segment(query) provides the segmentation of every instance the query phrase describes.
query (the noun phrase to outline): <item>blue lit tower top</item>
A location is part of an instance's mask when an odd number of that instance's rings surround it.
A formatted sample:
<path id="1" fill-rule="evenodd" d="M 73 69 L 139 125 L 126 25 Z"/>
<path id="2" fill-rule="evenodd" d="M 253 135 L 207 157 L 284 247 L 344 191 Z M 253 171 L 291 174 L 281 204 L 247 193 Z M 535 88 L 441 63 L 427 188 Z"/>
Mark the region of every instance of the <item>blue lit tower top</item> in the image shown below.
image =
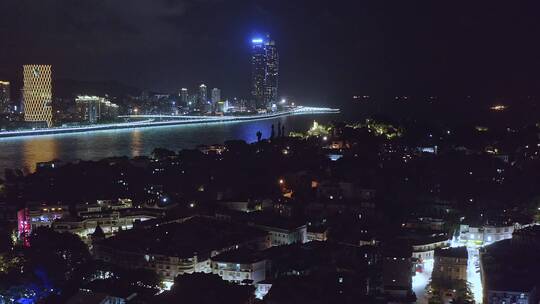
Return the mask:
<path id="1" fill-rule="evenodd" d="M 261 38 L 253 38 L 252 41 L 252 54 L 251 61 L 252 67 L 251 94 L 255 102 L 256 108 L 265 108 L 264 94 L 265 90 L 264 89 L 266 69 L 266 57 L 264 44 L 264 40 Z"/>

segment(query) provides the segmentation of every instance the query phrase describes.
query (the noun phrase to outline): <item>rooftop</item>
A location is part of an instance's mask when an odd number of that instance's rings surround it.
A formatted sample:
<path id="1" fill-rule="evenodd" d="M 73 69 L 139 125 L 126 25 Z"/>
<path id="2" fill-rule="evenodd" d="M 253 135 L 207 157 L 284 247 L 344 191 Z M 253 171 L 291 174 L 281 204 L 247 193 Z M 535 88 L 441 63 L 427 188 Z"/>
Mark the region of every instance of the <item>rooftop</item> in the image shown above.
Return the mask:
<path id="1" fill-rule="evenodd" d="M 540 267 L 538 264 L 538 251 L 530 248 L 529 244 L 517 243 L 510 239 L 497 242 L 485 247 L 484 251 L 481 256 L 481 260 L 484 271 L 486 286 L 487 290 L 524 292 L 531 291 L 534 286 L 540 284 L 540 280 L 537 275 L 540 271 Z"/>
<path id="2" fill-rule="evenodd" d="M 468 255 L 467 248 L 463 246 L 464 247 L 446 248 L 443 249 L 439 248 L 435 249 L 435 256 L 442 257 L 466 259 L 468 258 Z"/>
<path id="3" fill-rule="evenodd" d="M 118 250 L 134 252 L 145 254 L 149 253 L 154 254 L 159 254 L 184 258 L 191 257 L 195 254 L 202 255 L 209 255 L 212 251 L 240 244 L 260 238 L 264 238 L 267 233 L 258 229 L 243 225 L 224 222 L 209 218 L 203 217 L 195 217 L 180 223 L 170 223 L 152 227 L 136 229 L 121 232 L 116 235 L 101 242 L 100 245 L 114 248 Z"/>
<path id="4" fill-rule="evenodd" d="M 303 226 L 307 225 L 307 222 L 302 222 L 288 218 L 285 218 L 271 212 L 253 212 L 249 214 L 248 221 L 254 225 L 270 227 L 283 229 L 288 230 L 293 230 Z"/>
<path id="5" fill-rule="evenodd" d="M 242 264 L 253 263 L 261 261 L 265 259 L 259 252 L 253 250 L 247 249 L 240 249 L 238 250 L 234 250 L 225 252 L 213 257 L 212 256 L 212 261 L 218 262 L 237 263 Z"/>

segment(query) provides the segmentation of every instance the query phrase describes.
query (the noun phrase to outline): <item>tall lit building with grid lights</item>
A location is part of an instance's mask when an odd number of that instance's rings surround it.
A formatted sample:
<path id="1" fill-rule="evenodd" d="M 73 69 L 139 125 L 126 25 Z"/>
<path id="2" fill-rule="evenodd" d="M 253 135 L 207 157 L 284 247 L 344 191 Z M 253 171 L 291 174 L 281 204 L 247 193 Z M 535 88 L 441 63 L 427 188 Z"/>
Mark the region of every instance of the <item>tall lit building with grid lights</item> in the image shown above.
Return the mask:
<path id="1" fill-rule="evenodd" d="M 10 104 L 10 82 L 6 81 L 1 81 L 0 79 L 0 113 L 3 113 L 8 112 Z"/>
<path id="2" fill-rule="evenodd" d="M 252 40 L 252 59 L 251 57 L 252 74 L 251 95 L 255 102 L 256 109 L 266 108 L 267 105 L 265 104 L 264 95 L 265 90 L 264 87 L 265 83 L 266 63 L 265 46 L 263 38 L 256 38 Z"/>
<path id="3" fill-rule="evenodd" d="M 52 88 L 51 79 L 52 69 L 51 65 L 24 65 L 23 68 L 24 86 L 23 90 L 24 108 L 24 119 L 28 122 L 46 122 L 48 127 L 52 127 L 52 108 L 51 104 L 52 100 Z"/>
<path id="4" fill-rule="evenodd" d="M 265 99 L 266 103 L 270 105 L 276 103 L 278 98 L 278 85 L 279 63 L 279 59 L 277 49 L 274 41 L 270 40 L 266 42 L 265 49 L 266 60 L 265 83 Z"/>
<path id="5" fill-rule="evenodd" d="M 279 57 L 275 42 L 268 36 L 265 38 L 256 38 L 252 39 L 252 85 L 251 90 L 252 96 L 258 109 L 267 109 L 277 102 L 278 88 L 279 62 Z"/>

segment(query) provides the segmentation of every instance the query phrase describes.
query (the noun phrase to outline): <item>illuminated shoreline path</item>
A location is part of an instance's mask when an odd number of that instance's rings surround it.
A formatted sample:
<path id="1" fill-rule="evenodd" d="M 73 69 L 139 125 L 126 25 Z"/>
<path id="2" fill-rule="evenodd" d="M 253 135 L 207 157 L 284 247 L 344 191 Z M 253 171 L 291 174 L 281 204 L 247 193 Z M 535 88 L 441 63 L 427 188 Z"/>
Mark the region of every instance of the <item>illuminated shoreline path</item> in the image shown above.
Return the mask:
<path id="1" fill-rule="evenodd" d="M 24 86 L 23 90 L 24 106 L 24 120 L 28 122 L 46 122 L 48 127 L 52 127 L 52 109 L 51 105 L 52 99 L 51 70 L 52 70 L 51 65 L 24 65 L 23 68 Z"/>
<path id="2" fill-rule="evenodd" d="M 67 127 L 50 128 L 14 131 L 0 131 L 0 138 L 7 138 L 27 136 L 39 136 L 70 133 L 83 133 L 97 131 L 121 129 L 128 129 L 182 125 L 208 124 L 211 123 L 229 123 L 242 122 L 271 119 L 284 116 L 314 114 L 335 114 L 340 113 L 339 109 L 316 107 L 304 107 L 300 106 L 289 110 L 270 113 L 241 116 L 186 116 L 164 115 L 133 115 L 119 116 L 120 118 L 129 119 L 137 119 L 137 121 L 109 124 L 100 124 L 87 126 Z"/>

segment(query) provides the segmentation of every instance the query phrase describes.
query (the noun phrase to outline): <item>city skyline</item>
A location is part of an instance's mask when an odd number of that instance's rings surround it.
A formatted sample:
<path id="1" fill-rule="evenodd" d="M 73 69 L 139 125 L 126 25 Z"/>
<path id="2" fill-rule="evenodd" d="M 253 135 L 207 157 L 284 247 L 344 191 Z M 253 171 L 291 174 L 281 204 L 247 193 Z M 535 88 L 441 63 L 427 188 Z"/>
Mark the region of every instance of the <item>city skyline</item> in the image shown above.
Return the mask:
<path id="1" fill-rule="evenodd" d="M 500 3 L 381 0 L 372 1 L 272 0 L 0 0 L 0 217 L 0 303 L 102 304 L 107 303 L 155 304 L 540 304 L 540 58 L 540 1 L 505 1 Z"/>
<path id="2" fill-rule="evenodd" d="M 249 92 L 250 64 L 249 59 L 251 38 L 258 33 L 270 33 L 279 44 L 282 55 L 281 90 L 288 95 L 318 102 L 337 102 L 331 97 L 358 94 L 374 95 L 379 92 L 391 91 L 402 94 L 442 94 L 458 92 L 463 95 L 482 93 L 507 94 L 537 94 L 539 79 L 534 75 L 539 63 L 534 58 L 540 47 L 535 38 L 540 32 L 533 13 L 539 8 L 537 3 L 492 4 L 485 7 L 479 4 L 456 5 L 443 9 L 433 2 L 415 6 L 393 1 L 385 3 L 350 2 L 337 6 L 325 6 L 319 1 L 276 1 L 271 4 L 253 3 L 249 1 L 156 1 L 151 4 L 138 0 L 126 5 L 124 1 L 104 4 L 85 3 L 82 9 L 64 0 L 46 4 L 6 1 L 0 4 L 0 10 L 14 13 L 0 21 L 6 43 L 0 46 L 0 79 L 11 81 L 16 88 L 20 82 L 19 66 L 32 61 L 54 65 L 57 79 L 114 80 L 139 88 L 171 93 L 179 90 L 178 84 L 204 82 L 216 84 L 232 96 L 247 96 Z M 18 12 L 25 12 L 28 22 L 20 23 L 11 19 Z M 212 10 L 220 11 L 220 15 L 203 24 L 204 16 Z M 51 18 L 57 14 L 66 18 Z"/>

